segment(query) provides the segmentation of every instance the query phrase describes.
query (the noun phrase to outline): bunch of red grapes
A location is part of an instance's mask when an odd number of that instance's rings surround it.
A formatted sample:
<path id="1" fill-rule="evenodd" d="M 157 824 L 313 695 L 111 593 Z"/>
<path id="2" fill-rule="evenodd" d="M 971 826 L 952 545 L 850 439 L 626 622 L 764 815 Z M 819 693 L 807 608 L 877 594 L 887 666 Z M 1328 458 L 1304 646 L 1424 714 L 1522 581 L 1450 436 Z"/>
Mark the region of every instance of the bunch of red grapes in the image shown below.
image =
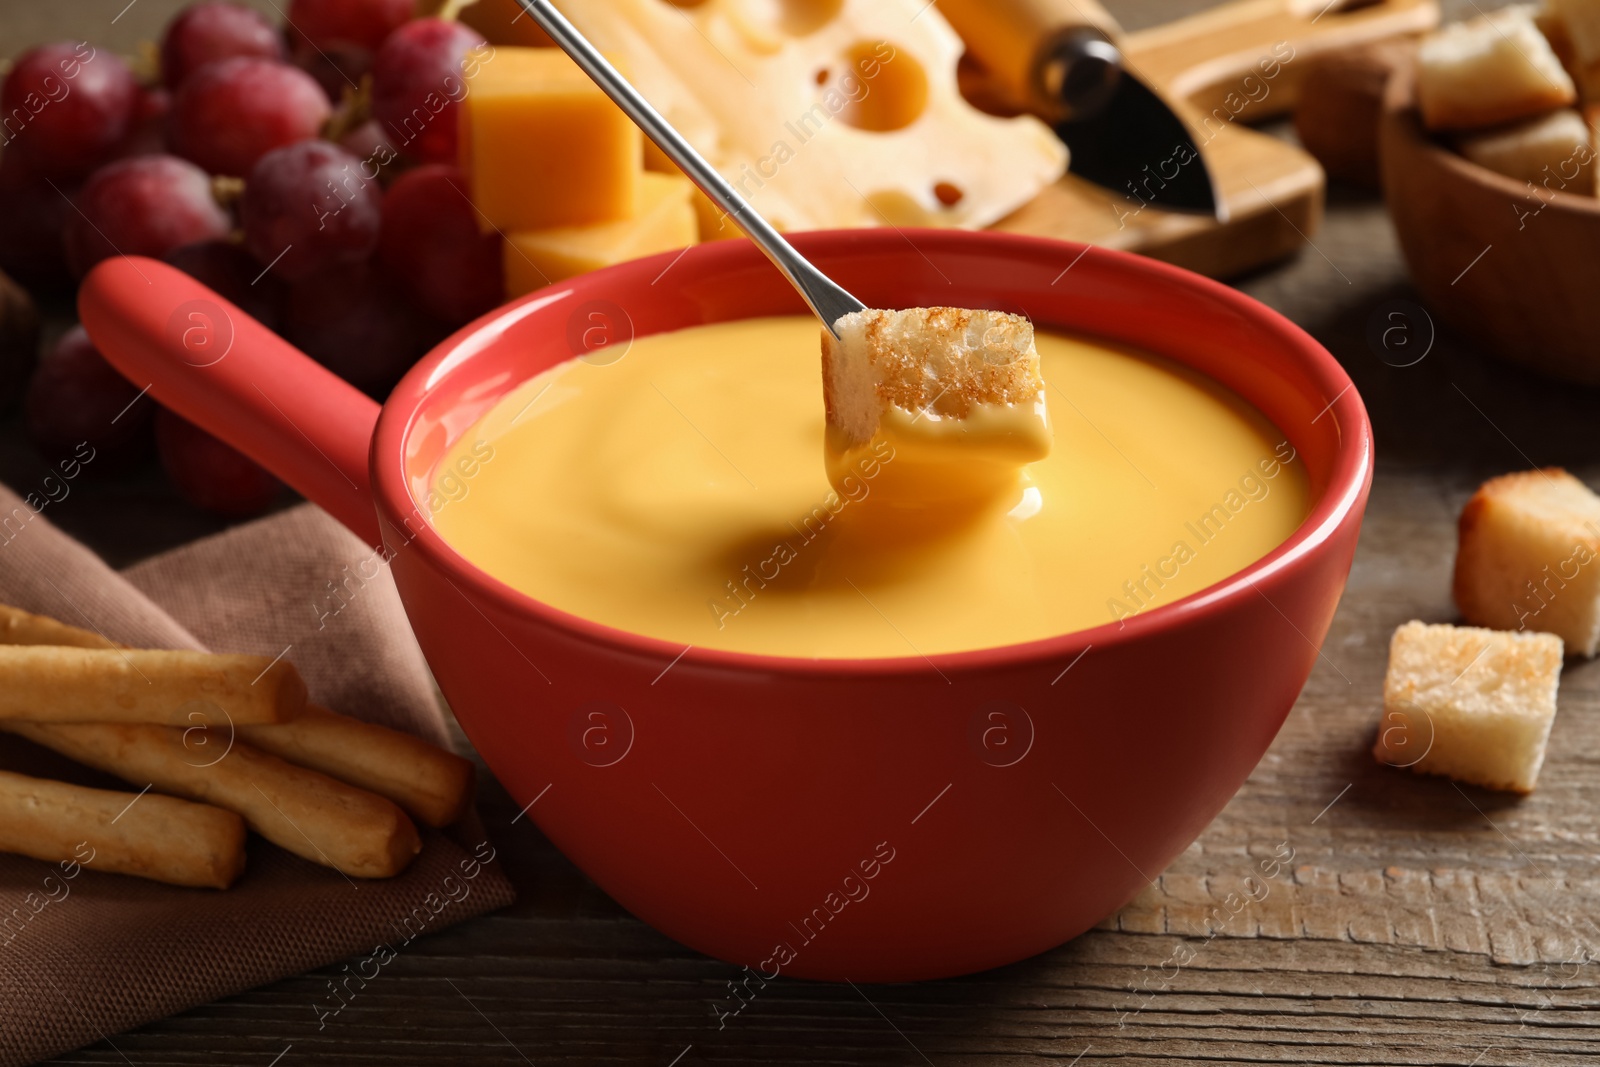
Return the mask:
<path id="1" fill-rule="evenodd" d="M 496 235 L 483 233 L 456 162 L 458 108 L 474 68 L 492 53 L 476 31 L 450 20 L 414 17 L 415 0 L 292 0 L 282 29 L 249 8 L 218 0 L 189 5 L 169 23 L 159 47 L 160 75 L 142 81 L 120 57 L 85 42 L 48 43 L 16 57 L 0 96 L 0 269 L 40 296 L 66 291 L 103 259 L 120 255 L 154 256 L 197 278 L 355 386 L 381 399 L 416 360 L 449 332 L 498 305 L 504 293 Z M 81 329 L 70 332 L 34 368 L 12 368 L 28 382 L 0 382 L 0 396 L 24 391 L 25 426 L 38 449 L 52 462 L 87 441 L 101 470 L 127 469 L 155 447 L 178 490 L 195 504 L 238 517 L 269 508 L 282 488 L 271 475 L 215 438 L 156 405 L 112 369 Z"/>

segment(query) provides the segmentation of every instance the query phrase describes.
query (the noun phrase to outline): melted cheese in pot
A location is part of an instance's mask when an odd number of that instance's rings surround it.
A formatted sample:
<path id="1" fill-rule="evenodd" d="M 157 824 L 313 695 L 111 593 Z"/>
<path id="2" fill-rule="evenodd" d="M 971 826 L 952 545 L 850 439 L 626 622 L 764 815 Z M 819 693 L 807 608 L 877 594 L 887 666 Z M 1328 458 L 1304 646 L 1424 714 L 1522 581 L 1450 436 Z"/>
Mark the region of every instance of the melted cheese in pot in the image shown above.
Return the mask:
<path id="1" fill-rule="evenodd" d="M 434 510 L 433 524 L 448 543 L 481 569 L 548 605 L 598 623 L 684 645 L 795 657 L 870 658 L 928 655 L 1037 640 L 1124 619 L 1199 591 L 1273 551 L 1310 510 L 1305 474 L 1289 443 L 1265 418 L 1226 389 L 1168 360 L 1043 332 L 1037 338 L 1054 442 L 1045 457 L 1009 474 L 1003 489 L 959 506 L 909 506 L 895 479 L 928 478 L 926 432 L 888 432 L 847 456 L 825 450 L 816 324 L 807 318 L 772 318 L 719 324 L 637 339 L 624 358 L 605 366 L 570 361 L 515 388 L 448 451 L 437 476 L 447 504 Z M 987 443 L 1003 462 L 1032 446 L 1001 437 Z"/>

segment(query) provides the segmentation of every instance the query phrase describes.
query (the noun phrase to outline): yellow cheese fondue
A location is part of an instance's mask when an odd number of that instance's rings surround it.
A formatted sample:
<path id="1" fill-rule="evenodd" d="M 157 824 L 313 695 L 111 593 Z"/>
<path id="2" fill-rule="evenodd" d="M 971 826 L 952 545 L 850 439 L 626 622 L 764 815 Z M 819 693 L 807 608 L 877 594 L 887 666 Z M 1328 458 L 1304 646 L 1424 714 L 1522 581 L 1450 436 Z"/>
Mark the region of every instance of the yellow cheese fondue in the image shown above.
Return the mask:
<path id="1" fill-rule="evenodd" d="M 870 658 L 930 655 L 1031 641 L 1129 618 L 1223 580 L 1284 542 L 1309 511 L 1304 468 L 1281 433 L 1237 396 L 1175 363 L 1106 345 L 1042 333 L 1036 337 L 1055 442 L 1047 457 L 1024 467 L 1014 489 L 969 507 L 912 507 L 873 488 L 895 468 L 895 445 L 883 439 L 831 483 L 825 466 L 817 323 L 806 317 L 731 322 L 641 338 L 614 364 L 569 361 L 515 388 L 454 446 L 441 464 L 433 524 L 446 541 L 476 566 L 541 602 L 597 623 L 687 646 L 796 657 Z"/>

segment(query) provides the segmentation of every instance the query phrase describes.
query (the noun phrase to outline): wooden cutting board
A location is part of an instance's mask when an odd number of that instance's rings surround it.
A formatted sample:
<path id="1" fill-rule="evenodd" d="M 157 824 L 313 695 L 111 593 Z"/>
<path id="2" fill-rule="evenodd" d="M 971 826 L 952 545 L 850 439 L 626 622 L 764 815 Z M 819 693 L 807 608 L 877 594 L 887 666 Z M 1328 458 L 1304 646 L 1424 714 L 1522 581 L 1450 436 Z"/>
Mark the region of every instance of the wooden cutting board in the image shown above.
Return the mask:
<path id="1" fill-rule="evenodd" d="M 1215 277 L 1234 276 L 1293 254 L 1314 237 L 1322 220 L 1325 179 L 1320 165 L 1300 148 L 1248 127 L 1293 109 L 1308 61 L 1319 53 L 1399 36 L 1418 35 L 1438 25 L 1440 14 L 1436 0 L 1390 0 L 1353 4 L 1322 0 L 1238 0 L 1193 16 L 1126 36 L 1120 44 L 1132 69 L 1172 103 L 1189 122 L 1219 190 L 1226 220 L 1163 211 L 1070 176 L 997 225 L 997 229 L 1089 243 L 1141 253 Z"/>

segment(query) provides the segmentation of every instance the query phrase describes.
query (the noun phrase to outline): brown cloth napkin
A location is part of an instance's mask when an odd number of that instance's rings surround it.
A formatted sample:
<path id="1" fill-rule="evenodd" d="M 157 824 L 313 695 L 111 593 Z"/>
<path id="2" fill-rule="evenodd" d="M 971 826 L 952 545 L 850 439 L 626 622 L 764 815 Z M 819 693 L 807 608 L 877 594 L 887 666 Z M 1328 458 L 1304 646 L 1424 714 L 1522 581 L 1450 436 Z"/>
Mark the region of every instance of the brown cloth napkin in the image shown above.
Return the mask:
<path id="1" fill-rule="evenodd" d="M 251 837 L 246 874 L 228 891 L 175 888 L 128 877 L 0 854 L 0 1067 L 28 1064 L 206 1002 L 356 955 L 338 986 L 286 1022 L 284 1040 L 337 1027 L 340 1005 L 352 999 L 419 936 L 507 905 L 515 896 L 477 819 L 473 815 L 446 835 L 423 828 L 424 849 L 403 875 L 384 881 L 351 880 Z M 373 550 L 309 504 L 235 529 L 117 573 L 0 485 L 0 600 L 134 645 L 286 655 L 304 675 L 313 700 L 347 714 L 407 730 L 448 746 L 444 718 L 392 581 Z M 0 735 L 0 768 L 102 787 L 137 791 L 8 735 Z"/>

